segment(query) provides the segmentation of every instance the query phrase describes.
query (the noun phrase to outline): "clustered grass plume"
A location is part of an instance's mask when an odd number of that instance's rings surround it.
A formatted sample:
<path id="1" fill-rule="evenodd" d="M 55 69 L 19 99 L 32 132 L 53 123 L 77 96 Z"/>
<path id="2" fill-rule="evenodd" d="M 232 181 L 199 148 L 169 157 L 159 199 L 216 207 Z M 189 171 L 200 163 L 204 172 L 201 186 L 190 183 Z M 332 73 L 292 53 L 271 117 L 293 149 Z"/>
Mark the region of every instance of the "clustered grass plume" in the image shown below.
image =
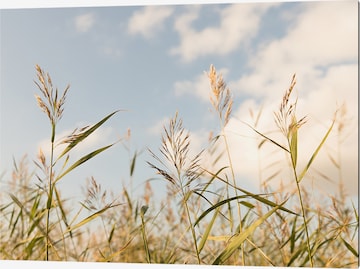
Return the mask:
<path id="1" fill-rule="evenodd" d="M 298 122 L 296 115 L 296 110 L 297 100 L 293 103 L 289 103 L 291 95 L 296 84 L 296 75 L 294 74 L 289 88 L 284 95 L 278 112 L 275 112 L 275 122 L 286 138 L 288 143 L 289 152 L 291 157 L 292 169 L 294 174 L 294 178 L 296 183 L 302 215 L 304 222 L 307 244 L 308 255 L 311 267 L 314 266 L 310 243 L 308 224 L 302 196 L 299 180 L 297 173 L 297 166 L 298 144 L 298 131 L 301 126 L 306 123 L 306 117 L 301 118 Z"/>
<path id="2" fill-rule="evenodd" d="M 192 182 L 199 177 L 199 161 L 201 154 L 201 152 L 191 159 L 189 157 L 190 137 L 183 127 L 182 120 L 178 118 L 178 114 L 176 114 L 170 121 L 168 128 L 164 128 L 164 133 L 161 140 L 162 142 L 160 150 L 161 156 L 164 158 L 160 158 L 149 149 L 150 154 L 166 169 L 161 169 L 149 162 L 147 163 L 154 168 L 172 184 L 178 191 L 185 187 L 189 187 Z M 170 164 L 174 169 L 169 168 Z M 166 170 L 173 171 L 168 173 Z"/>
<path id="3" fill-rule="evenodd" d="M 75 128 L 64 137 L 57 138 L 59 122 L 64 115 L 65 105 L 69 91 L 69 85 L 62 92 L 55 88 L 49 74 L 36 65 L 37 79 L 34 83 L 41 93 L 35 95 L 37 104 L 50 123 L 49 149 L 39 148 L 35 160 L 29 160 L 26 155 L 18 161 L 14 157 L 13 172 L 10 179 L 6 180 L 6 174 L 0 174 L 0 183 L 5 186 L 0 198 L 0 259 L 17 260 L 43 260 L 107 262 L 202 264 L 227 265 L 299 267 L 357 267 L 359 258 L 358 249 L 358 231 L 359 223 L 358 208 L 349 198 L 343 187 L 343 180 L 355 180 L 344 178 L 341 149 L 344 141 L 352 131 L 345 104 L 340 107 L 327 130 L 302 167 L 297 156 L 302 149 L 298 143 L 307 133 L 301 133 L 301 128 L 307 121 L 307 117 L 297 117 L 297 100 L 294 96 L 297 77 L 293 75 L 289 87 L 280 98 L 278 110 L 274 112 L 274 125 L 281 138 L 272 138 L 273 132 L 258 130 L 262 109 L 257 113 L 250 109 L 253 125 L 246 123 L 232 128 L 250 128 L 258 140 L 257 152 L 261 154 L 265 144 L 277 151 L 283 152 L 285 157 L 259 159 L 260 192 L 254 193 L 241 186 L 241 178 L 235 173 L 243 163 L 233 163 L 232 153 L 234 149 L 229 142 L 228 124 L 231 120 L 234 103 L 233 96 L 221 74 L 211 65 L 208 71 L 210 102 L 219 122 L 219 133 L 211 134 L 209 145 L 194 153 L 190 134 L 177 111 L 163 129 L 158 150 L 148 150 L 150 161 L 141 163 L 142 150 L 132 150 L 130 140 L 130 128 L 122 139 L 89 152 L 73 161 L 73 153 L 78 146 L 119 111 L 113 111 L 94 124 Z M 129 161 L 128 178 L 122 180 L 123 185 L 111 190 L 106 189 L 92 175 L 84 183 L 83 199 L 64 199 L 58 182 L 71 178 L 72 172 L 85 163 L 114 146 L 119 141 L 123 142 Z M 318 196 L 319 202 L 314 202 L 314 194 L 302 181 L 310 178 L 324 179 L 328 182 L 339 182 L 338 194 Z M 317 169 L 315 160 L 322 149 L 327 149 L 330 164 L 339 172 L 331 175 Z M 266 183 L 281 176 L 281 169 L 289 169 L 294 188 L 290 190 L 282 186 L 276 187 Z M 154 172 L 154 177 L 140 179 L 136 171 L 142 165 L 150 166 Z M 167 190 L 165 198 L 160 199 L 154 184 L 164 184 Z M 327 139 L 334 128 L 339 142 L 333 148 Z M 59 153 L 54 148 L 63 145 Z M 276 164 L 282 168 L 271 169 Z M 239 136 L 231 139 L 245 139 Z M 262 162 L 269 163 L 262 168 Z"/>
<path id="4" fill-rule="evenodd" d="M 63 92 L 62 96 L 59 100 L 58 95 L 58 89 L 56 88 L 54 93 L 52 81 L 50 75 L 42 70 L 39 65 L 36 65 L 37 75 L 39 82 L 34 81 L 45 99 L 45 102 L 39 95 L 35 95 L 38 105 L 45 114 L 46 114 L 50 121 L 51 125 L 51 140 L 50 138 L 51 146 L 50 167 L 49 171 L 46 175 L 48 178 L 48 196 L 47 207 L 46 230 L 46 260 L 50 259 L 49 258 L 50 239 L 49 235 L 50 229 L 50 211 L 53 201 L 53 197 L 55 185 L 53 184 L 54 178 L 53 168 L 54 166 L 54 143 L 56 132 L 56 126 L 57 122 L 61 119 L 63 112 L 64 108 L 63 107 L 66 99 L 66 95 L 68 90 L 70 86 L 68 85 Z M 45 158 L 40 148 L 39 158 L 44 168 L 46 166 L 45 162 Z"/>
<path id="5" fill-rule="evenodd" d="M 231 115 L 233 102 L 232 95 L 230 90 L 227 86 L 221 74 L 219 76 L 215 68 L 212 64 L 211 66 L 208 75 L 210 83 L 211 91 L 210 101 L 213 106 L 218 113 L 223 126 L 225 127 L 229 120 Z"/>
<path id="6" fill-rule="evenodd" d="M 189 159 L 189 153 L 190 141 L 189 134 L 185 132 L 185 130 L 182 125 L 182 120 L 178 118 L 177 112 L 174 117 L 170 121 L 168 128 L 164 128 L 164 133 L 162 136 L 162 142 L 160 150 L 162 158 L 153 153 L 149 148 L 149 151 L 152 156 L 158 163 L 164 167 L 163 169 L 149 162 L 147 163 L 153 168 L 169 182 L 175 194 L 180 194 L 185 211 L 186 218 L 188 222 L 188 228 L 190 229 L 197 259 L 197 261 L 200 265 L 201 261 L 197 244 L 197 240 L 189 207 L 188 202 L 194 190 L 193 190 L 191 185 L 201 174 L 199 163 L 202 151 L 193 158 Z"/>
<path id="7" fill-rule="evenodd" d="M 296 74 L 294 74 L 289 88 L 284 94 L 282 101 L 279 107 L 279 111 L 274 112 L 275 117 L 275 121 L 278 127 L 287 139 L 291 140 L 296 139 L 292 137 L 297 133 L 297 131 L 302 125 L 306 123 L 306 116 L 301 118 L 300 120 L 296 120 L 296 110 L 297 100 L 290 104 L 291 95 L 296 84 Z"/>
<path id="8" fill-rule="evenodd" d="M 34 81 L 38 88 L 42 94 L 44 99 L 42 99 L 39 95 L 35 95 L 38 105 L 47 116 L 50 120 L 54 129 L 56 124 L 61 118 L 63 114 L 65 101 L 66 101 L 66 96 L 69 89 L 71 85 L 67 85 L 63 92 L 61 97 L 59 99 L 59 92 L 57 88 L 54 90 L 52 82 L 50 75 L 42 70 L 39 65 L 36 65 L 37 74 L 38 82 Z"/>

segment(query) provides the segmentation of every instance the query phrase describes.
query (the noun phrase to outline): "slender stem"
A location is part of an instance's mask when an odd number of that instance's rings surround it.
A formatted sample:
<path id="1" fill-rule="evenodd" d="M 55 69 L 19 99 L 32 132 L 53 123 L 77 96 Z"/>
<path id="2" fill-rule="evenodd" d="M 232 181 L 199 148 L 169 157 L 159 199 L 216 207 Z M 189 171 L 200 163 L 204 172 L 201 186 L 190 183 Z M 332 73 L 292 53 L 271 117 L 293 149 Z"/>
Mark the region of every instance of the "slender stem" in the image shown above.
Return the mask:
<path id="1" fill-rule="evenodd" d="M 52 205 L 53 189 L 53 166 L 54 150 L 54 146 L 55 134 L 56 126 L 54 122 L 52 122 L 52 129 L 51 142 L 50 163 L 50 168 L 48 178 L 49 176 L 49 181 L 48 183 L 49 187 L 49 191 L 47 204 L 47 208 L 46 229 L 46 261 L 50 260 L 49 259 L 49 251 L 50 239 L 49 235 L 50 217 L 50 210 Z"/>
<path id="2" fill-rule="evenodd" d="M 191 219 L 190 211 L 188 207 L 186 195 L 185 188 L 183 185 L 181 178 L 181 171 L 178 167 L 177 172 L 177 174 L 179 179 L 182 197 L 186 212 L 193 240 L 196 253 L 197 257 L 198 263 L 201 264 L 201 261 L 197 244 L 196 236 L 195 232 Z"/>
<path id="3" fill-rule="evenodd" d="M 151 258 L 149 249 L 148 245 L 146 232 L 145 227 L 145 223 L 143 214 L 141 214 L 141 218 L 142 226 L 141 228 L 142 234 L 144 245 L 146 255 L 146 259 L 149 264 L 151 263 Z"/>
<path id="4" fill-rule="evenodd" d="M 220 118 L 221 128 L 223 132 L 223 135 L 226 148 L 227 155 L 230 167 L 232 180 L 233 181 L 233 185 L 235 188 L 235 195 L 238 196 L 237 186 L 236 183 L 234 170 L 228 142 L 227 137 L 225 133 L 225 127 L 223 124 L 221 119 Z M 240 204 L 241 203 L 237 202 L 237 206 L 239 219 L 239 233 L 243 232 L 242 231 L 242 220 Z M 242 255 L 242 265 L 245 265 L 245 257 L 244 248 L 242 245 L 241 249 Z M 230 224 L 231 226 L 232 229 L 232 220 Z M 228 196 L 228 192 L 227 190 L 227 194 Z"/>
<path id="5" fill-rule="evenodd" d="M 190 212 L 187 203 L 185 199 L 185 195 L 183 191 L 184 207 L 185 205 L 185 207 L 188 219 L 190 228 L 191 230 L 192 236 L 194 243 L 196 253 L 197 257 L 198 263 L 201 264 L 201 261 L 198 248 L 197 243 L 195 232 L 191 219 Z"/>
<path id="6" fill-rule="evenodd" d="M 305 210 L 303 202 L 301 190 L 298 180 L 297 171 L 296 173 L 296 168 L 294 165 L 293 155 L 291 154 L 290 153 L 291 158 L 293 171 L 296 183 L 298 195 L 300 203 L 302 214 L 302 215 L 304 222 L 305 231 L 306 235 L 307 249 L 310 263 L 311 267 L 314 267 L 311 251 L 309 234 Z M 290 146 L 290 141 L 288 141 L 289 143 Z"/>
<path id="7" fill-rule="evenodd" d="M 311 267 L 314 267 L 311 251 L 309 235 L 307 221 L 305 213 L 301 191 L 299 184 L 296 179 L 298 194 L 300 203 L 302 212 L 302 215 L 304 222 L 305 229 L 307 241 L 307 249 L 309 257 L 309 259 Z"/>

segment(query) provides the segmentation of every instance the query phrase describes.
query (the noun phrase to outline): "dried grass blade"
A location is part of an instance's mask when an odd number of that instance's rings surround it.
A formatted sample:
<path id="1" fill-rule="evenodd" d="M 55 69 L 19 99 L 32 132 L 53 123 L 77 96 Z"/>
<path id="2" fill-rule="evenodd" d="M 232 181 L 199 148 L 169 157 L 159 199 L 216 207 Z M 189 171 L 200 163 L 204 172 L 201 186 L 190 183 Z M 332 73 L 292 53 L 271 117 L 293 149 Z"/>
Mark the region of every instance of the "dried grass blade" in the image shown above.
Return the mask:
<path id="1" fill-rule="evenodd" d="M 112 205 L 107 205 L 107 206 L 92 214 L 73 226 L 68 228 L 65 232 L 69 232 L 69 233 L 75 230 L 88 223 L 94 219 L 98 217 L 106 211 L 112 207 L 115 207 Z"/>
<path id="2" fill-rule="evenodd" d="M 285 203 L 282 203 L 282 204 L 275 207 L 253 223 L 239 234 L 233 237 L 232 241 L 229 244 L 215 260 L 212 265 L 218 265 L 223 263 L 238 249 L 247 238 L 249 236 L 254 232 L 256 228 L 260 225 L 267 219 Z"/>
<path id="3" fill-rule="evenodd" d="M 265 198 L 260 195 L 254 194 L 239 187 L 234 186 L 230 183 L 218 176 L 207 170 L 203 170 L 206 172 L 215 177 L 226 184 L 228 184 L 230 187 L 235 188 L 240 191 L 264 204 L 268 205 L 272 207 L 278 206 L 279 205 Z M 300 215 L 282 206 L 281 205 L 279 209 L 288 213 L 290 213 L 294 215 L 300 216 Z M 283 203 L 284 204 L 287 200 Z M 270 194 L 265 194 L 268 195 Z"/>
<path id="4" fill-rule="evenodd" d="M 307 246 L 304 244 L 303 246 L 299 246 L 298 250 L 293 254 L 289 261 L 286 265 L 287 267 L 291 266 L 296 259 L 301 255 L 307 251 Z"/>
<path id="5" fill-rule="evenodd" d="M 100 261 L 103 262 L 108 262 L 110 261 L 115 257 L 121 254 L 130 244 L 134 238 L 135 237 L 133 237 L 129 239 L 123 247 L 122 247 L 116 252 L 106 258 L 104 258 Z"/>

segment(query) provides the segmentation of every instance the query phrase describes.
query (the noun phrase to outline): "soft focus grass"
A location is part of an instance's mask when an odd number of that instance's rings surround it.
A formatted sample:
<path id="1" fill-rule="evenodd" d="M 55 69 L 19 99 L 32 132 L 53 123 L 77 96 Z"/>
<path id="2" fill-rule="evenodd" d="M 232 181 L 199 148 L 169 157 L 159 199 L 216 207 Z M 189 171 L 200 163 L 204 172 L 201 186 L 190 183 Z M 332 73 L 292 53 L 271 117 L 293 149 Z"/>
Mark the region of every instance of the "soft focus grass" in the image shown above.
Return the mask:
<path id="1" fill-rule="evenodd" d="M 129 172 L 129 182 L 133 179 L 134 170 L 146 165 L 153 168 L 155 177 L 162 178 L 167 187 L 167 195 L 162 201 L 155 197 L 151 180 L 144 180 L 144 194 L 135 198 L 127 187 L 117 190 L 116 197 L 111 195 L 92 177 L 86 181 L 83 201 L 70 201 L 63 199 L 58 184 L 60 180 L 70 180 L 72 171 L 108 149 L 118 150 L 115 146 L 119 140 L 95 150 L 70 163 L 70 155 L 76 147 L 106 122 L 117 115 L 118 111 L 111 112 L 94 125 L 76 129 L 65 138 L 57 138 L 57 125 L 64 113 L 64 106 L 69 90 L 68 85 L 62 93 L 54 87 L 50 76 L 36 65 L 37 79 L 36 84 L 41 94 L 36 96 L 37 105 L 45 114 L 49 122 L 50 157 L 46 157 L 40 148 L 37 160 L 30 160 L 26 157 L 14 161 L 13 172 L 10 177 L 4 173 L 1 177 L 2 187 L 0 211 L 1 221 L 0 259 L 124 262 L 160 263 L 225 264 L 236 265 L 261 266 L 358 267 L 358 207 L 347 198 L 342 187 L 341 159 L 330 159 L 339 172 L 331 180 L 339 182 L 339 194 L 322 197 L 323 203 L 314 205 L 311 192 L 302 184 L 315 164 L 315 160 L 327 141 L 329 134 L 337 130 L 339 137 L 345 128 L 343 121 L 343 110 L 336 112 L 332 122 L 314 149 L 304 167 L 299 167 L 298 161 L 300 136 L 299 131 L 306 122 L 306 117 L 297 117 L 297 100 L 291 96 L 297 80 L 295 75 L 280 101 L 279 110 L 274 112 L 274 125 L 284 140 L 275 139 L 270 134 L 258 129 L 258 122 L 261 117 L 261 110 L 254 116 L 254 124 L 245 123 L 238 128 L 250 128 L 258 139 L 258 152 L 266 142 L 276 150 L 284 153 L 284 159 L 275 160 L 289 166 L 295 188 L 291 190 L 280 187 L 276 190 L 268 184 L 260 184 L 260 193 L 254 193 L 242 187 L 236 175 L 233 162 L 226 127 L 231 117 L 233 102 L 232 94 L 222 77 L 212 65 L 209 70 L 210 102 L 219 121 L 219 133 L 210 137 L 208 146 L 195 154 L 192 149 L 191 137 L 184 127 L 178 111 L 165 127 L 157 149 L 148 149 L 148 163 L 139 163 L 139 151 L 131 153 Z M 265 169 L 261 171 L 262 178 L 272 179 L 277 177 L 277 172 L 267 175 Z M 65 144 L 64 150 L 57 155 L 55 149 L 60 144 Z M 221 159 L 226 165 L 218 165 Z M 338 151 L 342 148 L 339 142 Z"/>

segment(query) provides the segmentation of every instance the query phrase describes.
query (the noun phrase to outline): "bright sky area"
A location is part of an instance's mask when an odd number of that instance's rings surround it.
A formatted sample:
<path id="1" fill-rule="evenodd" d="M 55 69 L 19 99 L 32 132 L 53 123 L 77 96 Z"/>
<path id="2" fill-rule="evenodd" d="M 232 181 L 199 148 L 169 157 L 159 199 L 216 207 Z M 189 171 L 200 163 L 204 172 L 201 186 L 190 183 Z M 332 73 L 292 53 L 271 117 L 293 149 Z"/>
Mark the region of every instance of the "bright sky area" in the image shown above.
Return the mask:
<path id="1" fill-rule="evenodd" d="M 186 129 L 190 132 L 192 146 L 197 150 L 206 145 L 210 131 L 219 132 L 219 126 L 216 115 L 211 109 L 209 98 L 210 90 L 206 73 L 212 63 L 222 74 L 234 96 L 233 114 L 227 127 L 235 171 L 241 187 L 257 192 L 259 183 L 259 167 L 256 134 L 241 121 L 253 124 L 249 109 L 256 113 L 263 107 L 258 129 L 265 132 L 276 129 L 272 113 L 278 109 L 284 91 L 288 88 L 293 74 L 297 74 L 298 115 L 309 119 L 299 132 L 299 167 L 304 166 L 331 124 L 335 111 L 345 104 L 347 112 L 343 121 L 345 128 L 340 138 L 336 130 L 330 136 L 314 165 L 322 173 L 334 179 L 337 171 L 328 154 L 337 157 L 337 142 L 341 139 L 341 165 L 347 193 L 354 197 L 358 195 L 358 41 L 357 1 L 320 1 L 316 2 L 270 2 L 223 4 L 57 8 L 5 9 L 0 10 L 1 38 L 0 173 L 5 173 L 1 181 L 11 178 L 12 158 L 19 160 L 24 154 L 28 155 L 30 167 L 40 148 L 47 153 L 49 148 L 50 126 L 46 117 L 37 106 L 34 95 L 39 93 L 34 83 L 36 78 L 35 65 L 38 64 L 51 75 L 53 82 L 61 91 L 70 84 L 64 115 L 58 126 L 58 139 L 69 133 L 75 128 L 94 123 L 114 110 L 125 109 L 112 118 L 70 157 L 73 161 L 90 151 L 126 136 L 131 129 L 131 140 L 120 143 L 96 157 L 61 181 L 63 193 L 76 198 L 82 197 L 81 186 L 85 186 L 85 179 L 93 176 L 105 188 L 120 194 L 123 185 L 129 186 L 129 163 L 134 151 L 140 152 L 132 184 L 134 191 L 142 191 L 146 180 L 158 176 L 145 163 L 152 160 L 147 151 L 148 147 L 155 151 L 160 145 L 162 126 L 178 111 Z M 326 181 L 315 172 L 306 181 L 312 188 L 331 193 L 338 188 L 338 182 Z M 284 155 L 274 155 L 274 146 L 268 145 L 261 154 L 262 168 Z M 157 180 L 152 182 L 154 191 L 165 190 L 165 180 Z M 274 179 L 271 184 L 280 183 Z"/>

